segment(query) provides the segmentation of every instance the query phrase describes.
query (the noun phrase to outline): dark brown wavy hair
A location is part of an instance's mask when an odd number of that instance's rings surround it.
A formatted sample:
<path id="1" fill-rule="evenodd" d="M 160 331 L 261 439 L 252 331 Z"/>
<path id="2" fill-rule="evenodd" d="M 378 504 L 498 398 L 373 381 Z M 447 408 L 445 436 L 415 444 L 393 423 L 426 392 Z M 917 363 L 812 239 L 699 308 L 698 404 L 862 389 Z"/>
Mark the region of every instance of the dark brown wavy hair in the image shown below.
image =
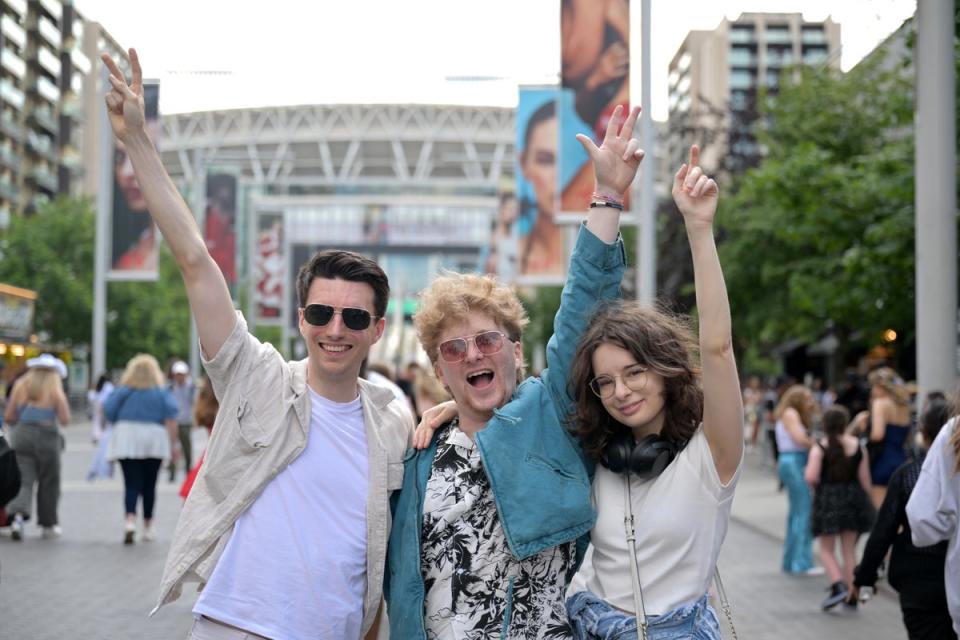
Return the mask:
<path id="1" fill-rule="evenodd" d="M 681 445 L 691 438 L 702 419 L 703 403 L 698 356 L 698 344 L 691 329 L 689 318 L 676 316 L 660 309 L 642 306 L 635 302 L 615 301 L 601 304 L 581 339 L 575 355 L 569 380 L 570 390 L 575 402 L 575 411 L 570 420 L 572 428 L 588 456 L 599 462 L 612 436 L 629 429 L 611 417 L 600 400 L 589 388 L 589 383 L 595 375 L 592 360 L 594 352 L 601 344 L 611 344 L 629 351 L 640 364 L 664 377 L 665 397 L 665 418 L 661 437 Z"/>

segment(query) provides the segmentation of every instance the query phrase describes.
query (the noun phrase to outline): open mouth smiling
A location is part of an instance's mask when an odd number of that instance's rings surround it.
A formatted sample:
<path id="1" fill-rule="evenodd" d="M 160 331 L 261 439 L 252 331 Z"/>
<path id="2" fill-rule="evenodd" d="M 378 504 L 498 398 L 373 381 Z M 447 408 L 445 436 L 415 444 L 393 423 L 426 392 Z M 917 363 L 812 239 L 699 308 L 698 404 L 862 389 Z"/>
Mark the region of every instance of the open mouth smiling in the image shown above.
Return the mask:
<path id="1" fill-rule="evenodd" d="M 488 386 L 494 380 L 494 373 L 492 369 L 483 369 L 469 373 L 466 377 L 467 382 L 472 386 L 478 388 L 482 388 Z"/>

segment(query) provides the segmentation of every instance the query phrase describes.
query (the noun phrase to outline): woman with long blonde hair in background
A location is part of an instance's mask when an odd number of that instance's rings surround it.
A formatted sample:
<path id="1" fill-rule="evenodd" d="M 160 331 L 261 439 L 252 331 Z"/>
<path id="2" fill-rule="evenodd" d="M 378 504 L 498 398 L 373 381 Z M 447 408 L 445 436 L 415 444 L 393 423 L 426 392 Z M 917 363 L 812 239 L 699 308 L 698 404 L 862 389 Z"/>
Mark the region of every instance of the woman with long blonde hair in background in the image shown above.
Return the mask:
<path id="1" fill-rule="evenodd" d="M 871 386 L 870 398 L 869 423 L 861 417 L 861 430 L 868 434 L 868 439 L 875 454 L 870 461 L 872 487 L 871 498 L 876 508 L 880 507 L 886 494 L 890 478 L 895 470 L 907 460 L 904 444 L 912 428 L 909 393 L 893 369 L 886 367 L 881 367 L 870 373 L 868 379 Z"/>
<path id="2" fill-rule="evenodd" d="M 174 397 L 164 386 L 164 377 L 156 359 L 152 355 L 138 354 L 129 361 L 118 386 L 104 403 L 104 415 L 114 426 L 108 450 L 108 459 L 119 461 L 123 472 L 125 489 L 125 507 L 124 544 L 133 544 L 136 530 L 137 501 L 142 498 L 143 519 L 142 540 L 149 541 L 154 539 L 152 524 L 157 478 L 162 461 L 170 459 L 180 433 L 175 420 L 178 410 Z"/>
<path id="3" fill-rule="evenodd" d="M 48 354 L 27 361 L 28 372 L 16 382 L 4 413 L 4 423 L 17 425 L 10 432 L 11 445 L 15 452 L 22 479 L 20 492 L 6 508 L 11 517 L 11 535 L 13 540 L 22 540 L 24 533 L 24 522 L 30 519 L 34 486 L 37 486 L 37 521 L 42 529 L 42 538 L 52 538 L 61 536 L 57 510 L 60 494 L 61 454 L 63 447 L 63 439 L 58 425 L 67 425 L 72 419 L 61 379 L 66 376 L 66 368 L 63 362 Z"/>
<path id="4" fill-rule="evenodd" d="M 788 512 L 782 569 L 789 574 L 806 574 L 813 571 L 812 534 L 810 521 L 811 505 L 811 494 L 804 477 L 809 451 L 814 442 L 811 434 L 816 403 L 809 389 L 802 385 L 793 385 L 786 390 L 780 400 L 775 412 L 776 420 L 775 435 L 779 451 L 778 474 L 788 494 Z"/>

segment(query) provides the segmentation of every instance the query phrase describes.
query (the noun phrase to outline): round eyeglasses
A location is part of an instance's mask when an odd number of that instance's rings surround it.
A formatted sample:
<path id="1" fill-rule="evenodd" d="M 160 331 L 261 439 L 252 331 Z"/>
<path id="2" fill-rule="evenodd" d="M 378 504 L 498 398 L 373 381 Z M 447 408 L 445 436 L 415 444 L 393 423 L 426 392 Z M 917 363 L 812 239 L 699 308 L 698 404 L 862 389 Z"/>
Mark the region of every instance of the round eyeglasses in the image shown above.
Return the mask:
<path id="1" fill-rule="evenodd" d="M 616 380 L 620 379 L 624 385 L 633 391 L 639 392 L 643 390 L 647 383 L 648 375 L 648 369 L 641 365 L 634 365 L 625 369 L 622 374 L 613 376 L 605 374 L 595 377 L 589 382 L 589 386 L 595 395 L 602 399 L 609 399 L 615 394 L 616 388 Z"/>

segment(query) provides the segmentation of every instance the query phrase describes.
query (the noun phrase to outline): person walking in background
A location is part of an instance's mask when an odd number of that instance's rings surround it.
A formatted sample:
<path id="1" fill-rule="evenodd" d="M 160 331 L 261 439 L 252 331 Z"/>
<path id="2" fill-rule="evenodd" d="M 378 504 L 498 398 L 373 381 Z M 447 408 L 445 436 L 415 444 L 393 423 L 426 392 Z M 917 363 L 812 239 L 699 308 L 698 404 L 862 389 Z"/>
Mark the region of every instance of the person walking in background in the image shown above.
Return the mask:
<path id="1" fill-rule="evenodd" d="M 103 373 L 99 377 L 94 387 L 88 394 L 89 411 L 92 424 L 92 431 L 91 433 L 94 444 L 98 444 L 106 434 L 107 424 L 104 420 L 103 415 L 103 404 L 106 399 L 114 388 L 111 377 L 109 373 Z"/>
<path id="2" fill-rule="evenodd" d="M 114 389 L 110 375 L 106 373 L 100 376 L 91 399 L 91 409 L 92 419 L 100 425 L 93 430 L 99 431 L 94 457 L 87 472 L 86 479 L 92 481 L 98 478 L 113 478 L 114 463 L 108 459 L 107 454 L 112 433 L 112 424 L 105 419 L 103 409 L 104 403 Z"/>
<path id="3" fill-rule="evenodd" d="M 114 424 L 107 455 L 110 461 L 119 461 L 124 478 L 125 496 L 124 544 L 133 544 L 136 531 L 137 502 L 142 499 L 143 527 L 141 536 L 144 541 L 151 541 L 156 536 L 152 526 L 157 479 L 162 462 L 173 457 L 178 434 L 176 420 L 177 406 L 172 394 L 165 388 L 163 375 L 156 358 L 147 354 L 138 354 L 129 361 L 118 386 L 107 399 L 104 408 L 105 419 Z"/>
<path id="4" fill-rule="evenodd" d="M 917 456 L 897 469 L 890 479 L 887 492 L 863 552 L 861 560 L 854 573 L 854 588 L 848 600 L 855 602 L 864 587 L 874 589 L 878 578 L 878 570 L 889 550 L 890 557 L 887 581 L 898 592 L 903 619 L 910 640 L 956 640 L 947 604 L 944 571 L 948 542 L 942 541 L 930 546 L 918 547 L 911 540 L 912 533 L 906 510 L 907 504 L 919 478 L 926 453 L 949 418 L 950 406 L 945 399 L 935 399 L 929 403 L 920 420 L 920 431 L 923 444 Z"/>
<path id="5" fill-rule="evenodd" d="M 192 448 L 191 435 L 194 424 L 193 419 L 193 412 L 196 390 L 193 380 L 189 377 L 190 371 L 189 366 L 181 360 L 176 360 L 172 365 L 170 370 L 172 379 L 168 384 L 168 389 L 172 394 L 177 406 L 177 412 L 176 419 L 180 449 L 184 463 L 185 474 L 189 474 L 192 467 Z M 170 483 L 174 481 L 176 473 L 176 461 L 172 456 L 168 466 Z"/>
<path id="6" fill-rule="evenodd" d="M 58 517 L 58 508 L 61 486 L 61 455 L 64 443 L 59 427 L 69 425 L 71 414 L 61 380 L 67 376 L 66 367 L 62 361 L 48 353 L 27 361 L 27 372 L 15 384 L 4 411 L 5 425 L 16 425 L 9 429 L 10 444 L 15 452 L 21 475 L 21 487 L 19 493 L 5 508 L 11 517 L 11 536 L 13 540 L 22 540 L 24 535 L 24 522 L 29 520 L 32 514 L 33 493 L 36 486 L 37 523 L 42 529 L 42 538 L 58 538 L 62 533 Z"/>
<path id="7" fill-rule="evenodd" d="M 906 461 L 905 442 L 911 430 L 910 398 L 908 391 L 893 369 L 886 367 L 881 367 L 870 373 L 868 379 L 871 386 L 869 412 L 860 412 L 855 421 L 855 426 L 861 435 L 867 436 L 870 459 L 872 485 L 871 496 L 874 506 L 878 508 L 883 501 L 889 480 L 893 472 Z"/>
<path id="8" fill-rule="evenodd" d="M 947 542 L 946 558 L 944 568 L 947 602 L 953 625 L 953 632 L 960 637 L 960 420 L 955 415 L 941 430 L 935 439 L 923 463 L 919 477 L 906 507 L 907 518 L 912 531 L 911 539 L 914 545 L 927 546 Z"/>
<path id="9" fill-rule="evenodd" d="M 804 574 L 815 573 L 812 556 L 812 536 L 810 524 L 811 497 L 809 488 L 804 478 L 804 473 L 813 439 L 810 434 L 812 429 L 814 412 L 816 404 L 810 391 L 803 385 L 795 384 L 787 389 L 780 400 L 775 413 L 777 420 L 775 430 L 779 453 L 778 464 L 778 474 L 788 493 L 788 511 L 782 571 L 792 574 Z"/>
<path id="10" fill-rule="evenodd" d="M 204 376 L 199 384 L 193 411 L 193 419 L 196 425 L 206 429 L 209 440 L 219 408 L 219 404 L 213 390 L 212 385 L 208 377 Z M 187 498 L 199 472 L 202 466 L 204 455 L 201 456 L 197 463 L 189 472 L 180 489 L 179 494 L 183 499 Z"/>
<path id="11" fill-rule="evenodd" d="M 844 433 L 850 422 L 850 414 L 845 407 L 837 406 L 826 409 L 822 420 L 824 437 L 812 446 L 805 472 L 805 480 L 814 492 L 811 522 L 813 535 L 818 541 L 821 562 L 831 583 L 829 594 L 822 604 L 823 611 L 829 610 L 847 599 L 853 585 L 853 572 L 856 559 L 856 543 L 860 534 L 870 530 L 874 515 L 868 494 L 870 487 L 869 467 L 866 454 L 857 437 Z M 842 566 L 838 563 L 835 553 L 837 541 L 840 543 Z M 850 604 L 855 606 L 856 600 L 849 600 Z"/>

